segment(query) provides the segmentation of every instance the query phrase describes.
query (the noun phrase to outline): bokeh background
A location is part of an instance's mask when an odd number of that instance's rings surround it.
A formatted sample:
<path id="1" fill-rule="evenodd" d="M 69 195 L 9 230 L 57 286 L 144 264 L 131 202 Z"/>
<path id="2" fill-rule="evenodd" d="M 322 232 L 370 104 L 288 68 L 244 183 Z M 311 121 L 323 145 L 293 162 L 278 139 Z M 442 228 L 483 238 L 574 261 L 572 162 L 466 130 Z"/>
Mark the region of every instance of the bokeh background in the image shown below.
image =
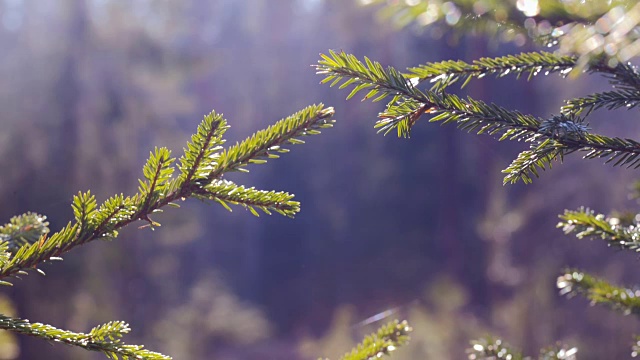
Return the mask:
<path id="1" fill-rule="evenodd" d="M 85 331 L 102 322 L 118 319 L 129 321 L 134 331 L 126 340 L 183 359 L 307 359 L 342 354 L 383 321 L 406 317 L 415 328 L 410 345 L 399 350 L 394 359 L 462 359 L 470 339 L 494 333 L 535 355 L 540 347 L 559 341 L 580 347 L 580 359 L 628 358 L 632 332 L 639 330 L 636 321 L 603 309 L 591 308 L 584 300 L 559 298 L 554 283 L 564 266 L 578 266 L 617 282 L 633 282 L 637 263 L 633 256 L 606 250 L 605 245 L 566 238 L 556 227 L 558 213 L 584 205 L 605 212 L 638 208 L 626 195 L 637 173 L 571 157 L 531 185 L 502 186 L 501 172 L 526 144 L 508 143 L 426 123 L 417 125 L 410 140 L 376 134 L 372 125 L 382 105 L 343 100 L 347 93 L 320 85 L 312 66 L 327 49 L 343 50 L 401 68 L 431 61 L 497 56 L 536 49 L 522 40 L 506 42 L 480 36 L 457 36 L 440 27 L 399 29 L 356 0 L 134 0 L 64 0 L 54 1 L 0 0 L 0 200 L 0 220 L 31 210 L 47 215 L 53 231 L 72 219 L 71 195 L 89 189 L 102 201 L 114 193 L 134 193 L 144 160 L 153 146 L 167 146 L 178 155 L 204 114 L 215 108 L 230 121 L 229 141 L 236 141 L 310 104 L 320 102 L 336 107 L 338 124 L 281 158 L 233 178 L 244 185 L 295 192 L 304 209 L 294 220 L 273 216 L 254 217 L 239 207 L 230 213 L 218 206 L 191 201 L 156 218 L 164 225 L 156 230 L 127 228 L 116 241 L 92 243 L 67 255 L 64 262 L 47 267 L 47 277 L 31 276 L 0 292 L 1 311 L 70 330 Z M 473 82 L 461 93 L 543 117 L 557 112 L 564 99 L 607 87 L 606 80 L 583 76 L 573 80 L 550 76 L 527 81 L 510 78 Z M 102 355 L 0 332 L 0 359 L 101 359 Z M 591 127 L 609 135 L 639 136 L 640 128 L 628 112 L 597 114 Z"/>

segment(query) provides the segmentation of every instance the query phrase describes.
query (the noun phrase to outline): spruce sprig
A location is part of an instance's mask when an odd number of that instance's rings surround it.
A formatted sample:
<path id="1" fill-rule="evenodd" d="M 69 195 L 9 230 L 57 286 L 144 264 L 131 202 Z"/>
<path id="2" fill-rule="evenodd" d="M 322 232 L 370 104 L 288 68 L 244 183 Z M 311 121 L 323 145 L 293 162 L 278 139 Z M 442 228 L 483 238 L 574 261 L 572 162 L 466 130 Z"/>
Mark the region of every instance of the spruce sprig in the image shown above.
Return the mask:
<path id="1" fill-rule="evenodd" d="M 408 68 L 407 77 L 416 77 L 421 81 L 427 80 L 433 83 L 432 90 L 441 90 L 461 80 L 463 89 L 473 78 L 479 79 L 489 75 L 493 75 L 499 78 L 514 75 L 518 78 L 526 74 L 528 80 L 539 74 L 545 74 L 558 73 L 564 76 L 571 72 L 576 65 L 576 58 L 572 56 L 564 56 L 542 51 L 540 52 L 531 52 L 492 58 L 484 57 L 474 61 L 470 64 L 462 61 L 446 61 L 430 63 Z"/>
<path id="2" fill-rule="evenodd" d="M 6 244 L 7 249 L 14 252 L 24 245 L 33 243 L 49 232 L 47 217 L 36 213 L 28 212 L 24 214 L 12 217 L 8 223 L 0 227 L 0 244 Z"/>
<path id="3" fill-rule="evenodd" d="M 595 277 L 579 270 L 569 269 L 557 279 L 556 284 L 562 295 L 573 296 L 577 294 L 582 295 L 588 299 L 595 305 L 604 305 L 627 315 L 631 314 L 640 315 L 640 290 L 621 287 L 613 285 L 606 281 Z"/>
<path id="4" fill-rule="evenodd" d="M 213 166 L 217 161 L 218 156 L 224 142 L 223 135 L 229 127 L 222 115 L 213 111 L 205 117 L 202 123 L 198 126 L 197 131 L 192 137 L 184 150 L 185 154 L 180 159 L 180 164 L 179 168 L 181 172 L 179 179 L 180 183 L 189 183 L 195 179 L 203 179 L 207 177 L 213 169 Z"/>
<path id="5" fill-rule="evenodd" d="M 294 195 L 284 192 L 258 190 L 254 188 L 246 188 L 227 180 L 215 180 L 204 186 L 203 191 L 196 193 L 199 197 L 216 201 L 228 210 L 233 211 L 227 204 L 237 205 L 241 205 L 249 210 L 254 216 L 259 216 L 258 209 L 266 214 L 271 215 L 271 210 L 285 216 L 292 217 L 300 210 L 300 203 L 296 201 L 292 201 Z"/>
<path id="6" fill-rule="evenodd" d="M 566 105 L 562 107 L 561 111 L 565 114 L 580 115 L 588 116 L 595 110 L 602 108 L 606 108 L 608 110 L 613 110 L 621 108 L 633 109 L 640 104 L 640 91 L 627 89 L 618 89 L 618 90 L 602 92 L 593 94 L 583 97 L 567 100 Z"/>
<path id="7" fill-rule="evenodd" d="M 290 217 L 300 209 L 296 202 L 290 202 L 290 195 L 277 192 L 263 192 L 238 186 L 226 181 L 222 187 L 218 181 L 225 172 L 243 169 L 248 163 L 262 163 L 266 157 L 274 158 L 278 156 L 272 152 L 287 152 L 283 145 L 303 143 L 298 137 L 319 134 L 320 129 L 331 127 L 334 121 L 332 108 L 325 109 L 322 105 L 314 105 L 280 121 L 265 130 L 260 131 L 246 140 L 220 152 L 217 156 L 202 156 L 202 161 L 195 161 L 191 164 L 200 170 L 192 172 L 190 167 L 180 169 L 182 176 L 178 179 L 186 179 L 178 185 L 172 185 L 170 165 L 173 161 L 166 149 L 156 149 L 145 166 L 144 172 L 147 182 L 141 181 L 140 192 L 132 197 L 114 196 L 103 203 L 98 210 L 94 210 L 94 198 L 89 193 L 74 197 L 74 210 L 77 214 L 76 221 L 48 238 L 41 237 L 41 241 L 21 247 L 10 263 L 0 269 L 0 280 L 16 275 L 18 271 L 28 271 L 40 263 L 53 257 L 57 258 L 77 246 L 102 237 L 113 238 L 119 229 L 133 222 L 140 220 L 146 221 L 152 225 L 158 224 L 148 217 L 165 206 L 181 199 L 193 196 L 203 197 L 246 206 L 250 210 L 256 207 L 266 211 L 272 210 Z M 207 142 L 200 142 L 184 152 L 186 157 L 208 152 L 204 148 L 211 145 Z M 208 131 L 213 134 L 219 131 L 217 127 L 211 126 Z M 209 173 L 202 174 L 202 168 L 209 167 Z M 176 188 L 170 192 L 165 191 L 171 186 Z M 189 173 L 204 177 L 196 179 Z M 232 197 L 234 186 L 238 194 Z M 205 118 L 204 123 L 211 121 Z"/>
<path id="8" fill-rule="evenodd" d="M 0 314 L 0 329 L 6 330 L 22 334 L 42 338 L 54 342 L 79 347 L 91 351 L 95 351 L 103 353 L 110 359 L 119 360 L 117 359 L 130 360 L 138 359 L 153 360 L 170 360 L 171 357 L 145 349 L 140 345 L 128 345 L 121 342 L 120 338 L 132 330 L 127 323 L 120 321 L 112 321 L 95 327 L 88 333 L 80 333 L 59 329 L 52 326 L 40 323 L 32 323 L 25 319 L 11 318 Z"/>
<path id="9" fill-rule="evenodd" d="M 564 156 L 569 152 L 562 144 L 552 139 L 548 138 L 538 142 L 536 137 L 526 140 L 532 143 L 530 150 L 522 151 L 507 168 L 501 171 L 506 174 L 503 180 L 503 184 L 510 183 L 515 183 L 520 180 L 525 183 L 531 183 L 534 178 L 531 176 L 539 177 L 538 169 L 545 171 L 548 168 L 552 167 L 553 161 L 562 160 Z"/>
<path id="10" fill-rule="evenodd" d="M 339 360 L 367 360 L 380 358 L 383 356 L 388 355 L 399 347 L 405 344 L 409 339 L 408 334 L 413 330 L 406 321 L 401 321 L 395 320 L 380 327 L 377 332 L 365 337 L 364 340 L 349 352 L 343 355 Z"/>
<path id="11" fill-rule="evenodd" d="M 410 69 L 411 73 L 405 75 L 392 67 L 386 67 L 365 57 L 363 62 L 351 54 L 330 51 L 329 55 L 321 54 L 321 59 L 316 67 L 317 73 L 324 76 L 322 82 L 343 88 L 353 85 L 349 98 L 364 90 L 369 90 L 362 100 L 372 98 L 376 101 L 392 96 L 385 111 L 381 112 L 375 127 L 385 134 L 396 128 L 399 136 L 408 137 L 413 126 L 425 114 L 431 117 L 430 122 L 455 123 L 463 130 L 499 136 L 499 140 L 508 139 L 532 143 L 530 150 L 522 152 L 505 171 L 505 183 L 518 181 L 531 182 L 532 175 L 538 176 L 538 169 L 546 169 L 555 160 L 561 161 L 565 155 L 578 151 L 584 152 L 587 159 L 603 158 L 615 166 L 640 167 L 640 144 L 634 140 L 594 134 L 585 124 L 585 118 L 577 116 L 575 112 L 563 113 L 542 119 L 470 98 L 464 99 L 444 91 L 446 87 L 461 80 L 465 82 L 489 74 L 506 77 L 509 73 L 535 75 L 543 70 L 564 74 L 576 65 L 575 58 L 540 52 L 539 56 L 528 53 L 492 59 L 484 58 L 472 64 L 460 62 L 446 62 L 429 64 Z M 620 64 L 612 68 L 597 59 L 590 64 L 588 71 L 607 75 L 614 85 L 628 91 L 640 84 L 640 77 L 633 66 Z M 420 90 L 416 87 L 422 79 L 432 79 L 436 90 Z"/>
<path id="12" fill-rule="evenodd" d="M 72 204 L 74 219 L 62 229 L 49 236 L 45 217 L 30 213 L 12 218 L 10 223 L 0 228 L 0 279 L 15 278 L 33 271 L 43 273 L 39 266 L 45 262 L 61 260 L 60 256 L 81 245 L 99 239 L 114 239 L 120 229 L 134 222 L 144 221 L 153 227 L 161 225 L 150 218 L 151 214 L 159 212 L 166 206 L 191 197 L 216 201 L 229 210 L 229 204 L 243 206 L 258 217 L 257 209 L 267 214 L 275 212 L 292 218 L 300 209 L 300 204 L 293 200 L 293 195 L 283 192 L 258 190 L 252 187 L 248 188 L 220 178 L 229 171 L 247 171 L 245 167 L 252 163 L 264 163 L 266 158 L 277 158 L 279 153 L 288 152 L 287 145 L 304 143 L 299 137 L 319 134 L 321 129 L 332 127 L 334 110 L 321 104 L 308 107 L 255 134 L 244 141 L 226 149 L 222 148 L 222 135 L 228 127 L 222 116 L 213 112 L 206 116 L 189 142 L 180 160 L 178 176 L 174 176 L 174 159 L 167 148 L 154 148 L 143 168 L 143 179 L 139 180 L 138 192 L 132 196 L 116 195 L 109 198 L 98 207 L 95 197 L 89 191 L 74 196 Z M 140 346 L 121 344 L 119 338 L 131 330 L 125 322 L 111 322 L 95 328 L 89 334 L 77 333 L 57 329 L 51 326 L 0 315 L 0 328 L 101 352 L 111 359 L 171 359 L 166 356 L 144 349 Z M 12 285 L 7 280 L 0 280 L 0 285 Z"/>
<path id="13" fill-rule="evenodd" d="M 596 214 L 593 210 L 586 208 L 581 208 L 574 211 L 567 210 L 560 216 L 561 220 L 557 226 L 563 230 L 565 234 L 574 234 L 579 239 L 583 239 L 587 238 L 604 240 L 608 246 L 624 250 L 630 250 L 636 252 L 640 252 L 640 229 L 635 220 L 628 219 L 600 214 Z"/>
<path id="14" fill-rule="evenodd" d="M 266 129 L 257 132 L 243 141 L 223 150 L 220 154 L 206 178 L 211 181 L 217 178 L 226 172 L 233 171 L 247 172 L 246 165 L 251 164 L 261 164 L 266 163 L 268 159 L 277 159 L 280 153 L 285 153 L 289 152 L 287 145 L 305 144 L 301 137 L 319 134 L 322 129 L 332 127 L 333 122 L 332 117 L 334 112 L 332 108 L 324 109 L 322 104 L 308 107 L 270 126 Z"/>

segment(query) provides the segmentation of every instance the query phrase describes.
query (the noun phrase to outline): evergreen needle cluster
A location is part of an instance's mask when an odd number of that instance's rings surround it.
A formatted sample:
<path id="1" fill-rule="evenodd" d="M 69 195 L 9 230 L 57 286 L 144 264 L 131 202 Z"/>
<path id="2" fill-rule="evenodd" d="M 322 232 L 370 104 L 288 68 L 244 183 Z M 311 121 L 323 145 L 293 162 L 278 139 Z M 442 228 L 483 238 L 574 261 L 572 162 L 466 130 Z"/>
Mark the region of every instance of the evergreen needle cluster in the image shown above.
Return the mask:
<path id="1" fill-rule="evenodd" d="M 339 360 L 367 360 L 380 358 L 383 356 L 388 355 L 399 347 L 405 344 L 409 339 L 408 334 L 413 330 L 406 321 L 399 321 L 395 320 L 380 327 L 377 332 L 365 337 L 364 340 L 349 352 L 343 355 Z"/>
<path id="2" fill-rule="evenodd" d="M 215 201 L 231 211 L 230 205 L 240 205 L 259 217 L 259 211 L 268 214 L 275 212 L 291 218 L 300 210 L 300 205 L 288 192 L 268 191 L 245 187 L 221 178 L 226 172 L 246 171 L 249 164 L 261 164 L 288 151 L 290 145 L 305 143 L 300 137 L 319 134 L 321 130 L 332 127 L 334 110 L 321 104 L 308 107 L 232 146 L 224 147 L 223 135 L 229 126 L 223 116 L 213 111 L 205 117 L 188 143 L 176 167 L 176 160 L 167 148 L 154 148 L 143 168 L 143 178 L 139 180 L 138 192 L 132 196 L 114 195 L 98 206 L 95 196 L 88 191 L 74 196 L 72 206 L 75 219 L 60 230 L 50 235 L 45 216 L 29 213 L 12 218 L 9 224 L 0 227 L 0 285 L 11 285 L 11 280 L 35 271 L 42 273 L 41 264 L 57 260 L 74 248 L 95 240 L 109 240 L 118 236 L 118 231 L 131 223 L 142 221 L 152 228 L 161 225 L 150 217 L 169 206 L 178 206 L 177 202 L 190 198 Z M 96 327 L 86 334 L 57 329 L 52 326 L 0 315 L 0 329 L 6 330 L 103 353 L 110 359 L 171 359 L 167 356 L 147 350 L 141 346 L 123 344 L 120 338 L 130 331 L 129 324 L 119 321 L 110 322 Z"/>

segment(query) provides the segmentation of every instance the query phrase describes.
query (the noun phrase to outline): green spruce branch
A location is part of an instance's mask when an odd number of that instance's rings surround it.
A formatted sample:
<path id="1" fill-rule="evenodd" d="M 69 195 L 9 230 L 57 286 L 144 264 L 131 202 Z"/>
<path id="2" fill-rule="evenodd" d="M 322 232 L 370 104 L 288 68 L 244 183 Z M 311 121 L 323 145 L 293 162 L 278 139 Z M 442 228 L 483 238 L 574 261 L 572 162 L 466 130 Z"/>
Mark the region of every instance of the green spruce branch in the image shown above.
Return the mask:
<path id="1" fill-rule="evenodd" d="M 121 342 L 121 337 L 131 331 L 130 327 L 127 323 L 120 321 L 114 321 L 95 327 L 88 333 L 79 333 L 58 329 L 50 325 L 38 323 L 32 323 L 27 320 L 8 317 L 0 314 L 0 329 L 6 330 L 25 335 L 41 338 L 56 343 L 60 343 L 82 348 L 86 350 L 100 352 L 106 355 L 110 359 L 115 359 L 132 360 L 136 359 L 155 360 L 167 360 L 172 358 L 146 349 L 140 345 L 128 345 Z"/>
<path id="2" fill-rule="evenodd" d="M 406 321 L 401 321 L 396 320 L 384 325 L 379 328 L 376 333 L 370 335 L 364 338 L 364 340 L 349 352 L 343 355 L 339 360 L 368 360 L 377 359 L 389 354 L 408 342 L 409 338 L 408 334 L 413 330 Z"/>
<path id="3" fill-rule="evenodd" d="M 553 73 L 558 73 L 564 76 L 571 72 L 576 67 L 576 58 L 572 56 L 561 56 L 542 51 L 540 52 L 532 52 L 493 58 L 485 57 L 469 63 L 454 60 L 423 64 L 417 67 L 410 67 L 406 76 L 410 78 L 414 76 L 421 81 L 429 80 L 433 85 L 432 90 L 443 90 L 447 87 L 459 81 L 463 81 L 462 88 L 473 79 L 479 79 L 489 75 L 493 75 L 498 78 L 513 75 L 519 78 L 524 75 L 529 79 L 542 73 L 546 75 Z"/>
<path id="4" fill-rule="evenodd" d="M 219 115 L 212 113 L 206 117 L 185 150 L 185 154 L 181 159 L 180 176 L 172 178 L 174 160 L 166 148 L 156 148 L 143 168 L 144 180 L 140 180 L 139 192 L 132 196 L 117 195 L 107 200 L 98 209 L 94 195 L 89 192 L 75 196 L 73 202 L 75 221 L 70 223 L 62 230 L 48 237 L 42 236 L 37 242 L 21 247 L 8 263 L 0 269 L 0 280 L 32 269 L 40 263 L 60 256 L 78 246 L 97 239 L 116 237 L 118 230 L 131 223 L 142 220 L 153 226 L 160 225 L 149 217 L 167 205 L 176 205 L 176 201 L 189 197 L 205 198 L 220 202 L 242 205 L 255 214 L 256 207 L 266 212 L 272 210 L 287 216 L 293 216 L 299 209 L 299 204 L 291 200 L 292 196 L 287 193 L 249 189 L 227 182 L 220 182 L 220 176 L 229 171 L 246 171 L 245 166 L 250 163 L 263 163 L 265 158 L 276 158 L 278 153 L 287 152 L 286 145 L 303 143 L 297 137 L 318 134 L 321 129 L 332 126 L 333 109 L 319 105 L 309 107 L 285 119 L 242 142 L 224 150 L 219 147 L 223 143 L 221 137 L 227 127 Z"/>
<path id="5" fill-rule="evenodd" d="M 603 305 L 615 310 L 619 311 L 626 315 L 633 314 L 640 315 L 640 290 L 636 290 L 613 285 L 606 281 L 592 276 L 579 270 L 570 270 L 565 271 L 564 275 L 558 277 L 556 284 L 562 295 L 573 296 L 579 294 L 587 298 L 594 305 Z"/>
<path id="6" fill-rule="evenodd" d="M 138 192 L 132 196 L 114 195 L 98 206 L 95 196 L 88 192 L 73 196 L 72 207 L 75 220 L 69 223 L 61 230 L 49 235 L 45 216 L 29 213 L 11 219 L 10 223 L 0 228 L 0 277 L 2 285 L 12 285 L 6 279 L 16 278 L 34 271 L 44 274 L 40 268 L 43 263 L 60 260 L 62 255 L 79 246 L 100 239 L 112 239 L 118 236 L 118 231 L 124 227 L 135 222 L 142 221 L 152 228 L 161 225 L 150 217 L 168 206 L 178 206 L 177 202 L 191 197 L 203 200 L 212 200 L 231 210 L 230 205 L 241 205 L 258 217 L 258 210 L 268 214 L 275 212 L 292 218 L 300 209 L 299 203 L 293 200 L 293 195 L 283 192 L 259 190 L 242 186 L 221 178 L 225 173 L 236 171 L 247 171 L 247 165 L 265 163 L 267 159 L 277 158 L 278 154 L 288 152 L 288 146 L 304 143 L 299 137 L 319 134 L 320 130 L 332 127 L 334 110 L 321 104 L 308 107 L 255 134 L 244 141 L 224 149 L 223 135 L 228 126 L 222 115 L 213 112 L 206 116 L 187 145 L 177 167 L 179 174 L 174 176 L 176 160 L 167 148 L 154 148 L 143 168 L 143 179 L 139 180 Z M 119 338 L 131 330 L 125 322 L 111 322 L 95 328 L 88 334 L 76 333 L 57 329 L 51 326 L 8 317 L 0 317 L 0 328 L 16 332 L 101 352 L 113 359 L 169 359 L 169 357 L 146 350 L 139 346 L 121 344 Z"/>
<path id="7" fill-rule="evenodd" d="M 640 230 L 635 220 L 623 217 L 607 216 L 603 214 L 596 214 L 594 211 L 587 208 L 581 208 L 575 211 L 566 210 L 564 214 L 560 216 L 561 220 L 557 226 L 563 230 L 565 234 L 574 234 L 579 239 L 590 238 L 604 240 L 608 246 L 636 252 L 640 251 Z"/>
<path id="8" fill-rule="evenodd" d="M 38 214 L 29 212 L 22 215 L 12 217 L 8 223 L 0 227 L 0 243 L 7 243 L 8 249 L 14 252 L 24 245 L 31 244 L 49 232 L 48 223 L 45 216 Z M 0 264 L 2 264 L 1 259 Z"/>
<path id="9" fill-rule="evenodd" d="M 613 110 L 621 108 L 626 108 L 630 109 L 634 108 L 640 104 L 640 91 L 636 90 L 631 90 L 621 89 L 619 90 L 609 91 L 600 93 L 596 93 L 588 96 L 568 100 L 561 110 L 564 114 L 573 115 L 578 115 L 583 114 L 586 116 L 590 115 L 592 111 L 602 108 L 609 110 Z"/>
<path id="10" fill-rule="evenodd" d="M 522 152 L 506 170 L 505 183 L 518 181 L 531 182 L 533 176 L 538 176 L 538 169 L 545 170 L 555 160 L 561 161 L 565 155 L 578 151 L 585 152 L 584 158 L 591 159 L 603 158 L 615 166 L 640 167 L 640 144 L 634 140 L 607 136 L 591 133 L 584 123 L 585 119 L 571 114 L 559 114 L 545 120 L 470 98 L 464 99 L 444 91 L 447 86 L 461 80 L 466 84 L 470 79 L 489 74 L 506 77 L 509 73 L 535 75 L 542 71 L 565 74 L 577 64 L 571 61 L 572 57 L 560 57 L 547 53 L 533 55 L 529 53 L 493 59 L 482 59 L 472 64 L 449 62 L 430 64 L 410 69 L 411 73 L 405 75 L 392 67 L 386 67 L 365 57 L 364 62 L 349 54 L 330 51 L 329 55 L 321 54 L 322 58 L 317 65 L 317 73 L 324 76 L 322 83 L 330 83 L 330 87 L 340 84 L 339 89 L 354 85 L 347 99 L 364 90 L 368 91 L 362 100 L 372 98 L 374 102 L 392 97 L 385 111 L 379 114 L 375 127 L 386 134 L 396 128 L 399 136 L 408 137 L 411 129 L 423 115 L 431 117 L 430 122 L 454 123 L 463 130 L 498 136 L 500 141 L 507 139 L 532 143 L 530 150 Z M 616 84 L 630 86 L 637 83 L 638 73 L 633 67 L 622 65 L 612 68 L 595 61 L 588 71 L 602 73 L 611 77 Z M 416 85 L 424 79 L 432 79 L 435 90 L 419 90 Z"/>

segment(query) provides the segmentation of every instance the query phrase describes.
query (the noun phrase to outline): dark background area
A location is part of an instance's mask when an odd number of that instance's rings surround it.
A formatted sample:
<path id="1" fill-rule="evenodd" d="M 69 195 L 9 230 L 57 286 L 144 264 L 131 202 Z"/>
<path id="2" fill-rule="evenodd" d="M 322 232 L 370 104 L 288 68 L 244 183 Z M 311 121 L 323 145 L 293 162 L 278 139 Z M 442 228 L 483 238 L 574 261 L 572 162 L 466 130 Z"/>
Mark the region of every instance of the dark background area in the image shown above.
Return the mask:
<path id="1" fill-rule="evenodd" d="M 375 9 L 344 0 L 198 0 L 172 1 L 62 0 L 55 2 L 1 0 L 0 5 L 0 167 L 2 171 L 0 220 L 31 210 L 47 215 L 54 232 L 73 218 L 69 204 L 74 193 L 90 189 L 101 201 L 116 193 L 134 193 L 144 160 L 153 146 L 167 146 L 178 155 L 204 114 L 215 108 L 230 121 L 229 141 L 236 141 L 314 102 L 336 107 L 338 124 L 280 159 L 233 177 L 242 184 L 295 193 L 303 211 L 293 220 L 276 216 L 255 217 L 238 207 L 231 213 L 218 206 L 189 201 L 180 209 L 170 209 L 156 219 L 164 225 L 156 230 L 127 228 L 116 241 L 92 243 L 67 255 L 64 262 L 46 267 L 47 277 L 31 276 L 2 291 L 0 305 L 17 316 L 83 332 L 102 322 L 119 319 L 129 321 L 135 331 L 125 340 L 182 359 L 310 359 L 341 354 L 380 323 L 373 319 L 407 318 L 415 329 L 410 345 L 398 351 L 394 359 L 461 359 L 469 340 L 492 333 L 533 354 L 558 340 L 580 347 L 580 359 L 626 358 L 636 324 L 632 319 L 556 295 L 555 280 L 565 266 L 578 266 L 614 281 L 633 283 L 634 256 L 607 251 L 603 244 L 567 239 L 555 226 L 562 211 L 584 205 L 602 211 L 636 209 L 626 195 L 636 172 L 605 167 L 598 161 L 582 161 L 575 155 L 531 184 L 502 186 L 501 172 L 527 144 L 499 143 L 490 137 L 464 133 L 454 128 L 419 122 L 409 140 L 377 135 L 372 125 L 382 105 L 343 100 L 348 93 L 322 85 L 312 66 L 327 49 L 345 50 L 401 69 L 428 61 L 477 58 L 534 50 L 532 45 L 499 44 L 481 37 L 456 38 L 424 29 L 398 29 L 377 18 Z M 584 76 L 574 80 L 550 76 L 527 81 L 510 78 L 473 82 L 460 93 L 543 117 L 557 113 L 564 99 L 605 88 L 607 81 Z M 1 335 L 1 359 L 96 359 L 102 356 L 29 338 Z M 629 112 L 596 115 L 592 128 L 607 134 L 636 138 L 640 130 Z"/>

